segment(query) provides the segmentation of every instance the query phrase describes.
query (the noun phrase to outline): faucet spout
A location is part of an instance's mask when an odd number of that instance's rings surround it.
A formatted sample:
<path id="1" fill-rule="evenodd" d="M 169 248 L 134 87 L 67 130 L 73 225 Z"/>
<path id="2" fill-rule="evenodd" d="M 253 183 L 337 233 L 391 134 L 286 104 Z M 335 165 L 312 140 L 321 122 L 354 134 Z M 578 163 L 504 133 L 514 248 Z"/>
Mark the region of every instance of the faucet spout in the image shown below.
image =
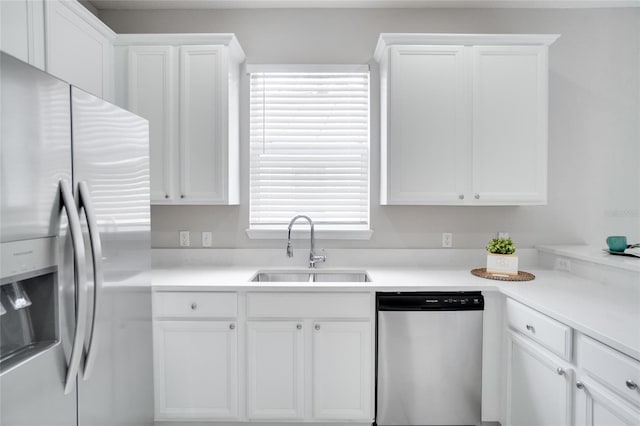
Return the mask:
<path id="1" fill-rule="evenodd" d="M 299 219 L 304 219 L 309 223 L 310 227 L 310 244 L 309 267 L 314 269 L 317 263 L 326 261 L 326 257 L 324 254 L 320 255 L 317 255 L 315 249 L 315 233 L 313 220 L 309 217 L 305 215 L 298 215 L 292 218 L 288 226 L 287 253 L 287 257 L 293 257 L 293 251 L 291 243 L 291 234 L 292 228 L 295 222 Z"/>

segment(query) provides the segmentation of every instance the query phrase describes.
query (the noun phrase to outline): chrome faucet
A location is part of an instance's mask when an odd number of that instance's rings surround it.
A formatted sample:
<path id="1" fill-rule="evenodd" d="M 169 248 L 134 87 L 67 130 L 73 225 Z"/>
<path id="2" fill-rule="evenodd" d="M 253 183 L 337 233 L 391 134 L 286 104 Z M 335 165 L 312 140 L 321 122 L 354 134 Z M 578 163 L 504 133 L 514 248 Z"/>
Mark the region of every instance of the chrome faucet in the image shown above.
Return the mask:
<path id="1" fill-rule="evenodd" d="M 315 239 L 314 224 L 311 218 L 307 216 L 303 215 L 298 215 L 292 218 L 288 226 L 287 254 L 288 257 L 293 257 L 293 251 L 291 243 L 291 232 L 293 224 L 299 219 L 304 219 L 308 221 L 310 225 L 310 244 L 309 267 L 311 268 L 315 268 L 317 263 L 324 262 L 326 261 L 326 256 L 323 254 L 318 256 L 315 251 Z"/>

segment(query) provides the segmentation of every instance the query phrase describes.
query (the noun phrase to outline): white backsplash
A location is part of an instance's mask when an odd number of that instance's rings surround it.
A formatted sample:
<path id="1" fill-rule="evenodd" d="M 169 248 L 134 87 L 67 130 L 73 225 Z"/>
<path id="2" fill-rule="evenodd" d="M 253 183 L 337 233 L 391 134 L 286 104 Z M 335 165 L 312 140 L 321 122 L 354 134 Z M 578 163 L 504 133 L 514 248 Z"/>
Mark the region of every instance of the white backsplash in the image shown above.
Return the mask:
<path id="1" fill-rule="evenodd" d="M 344 268 L 353 267 L 422 267 L 445 268 L 478 268 L 486 266 L 486 251 L 482 249 L 326 249 L 327 262 L 319 265 L 318 269 L 336 267 Z M 280 249 L 152 249 L 152 264 L 155 268 L 172 266 L 189 265 L 238 266 L 248 265 L 260 267 L 304 267 L 308 265 L 309 250 L 307 245 L 294 246 L 294 258 L 288 258 L 284 247 Z M 534 249 L 522 249 L 517 252 L 522 269 L 538 267 L 538 252 Z"/>

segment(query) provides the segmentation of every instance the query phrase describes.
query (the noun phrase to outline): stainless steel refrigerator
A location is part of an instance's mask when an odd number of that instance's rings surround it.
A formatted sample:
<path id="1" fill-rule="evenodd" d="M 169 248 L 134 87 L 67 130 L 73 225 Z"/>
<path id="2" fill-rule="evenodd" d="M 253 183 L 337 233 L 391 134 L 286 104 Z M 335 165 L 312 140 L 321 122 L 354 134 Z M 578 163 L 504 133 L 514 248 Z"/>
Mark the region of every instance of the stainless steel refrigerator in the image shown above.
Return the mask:
<path id="1" fill-rule="evenodd" d="M 2 52 L 0 62 L 1 131 L 0 174 L 0 426 L 149 425 L 153 422 L 152 344 L 150 276 L 150 234 L 148 124 L 146 120 L 67 84 Z"/>

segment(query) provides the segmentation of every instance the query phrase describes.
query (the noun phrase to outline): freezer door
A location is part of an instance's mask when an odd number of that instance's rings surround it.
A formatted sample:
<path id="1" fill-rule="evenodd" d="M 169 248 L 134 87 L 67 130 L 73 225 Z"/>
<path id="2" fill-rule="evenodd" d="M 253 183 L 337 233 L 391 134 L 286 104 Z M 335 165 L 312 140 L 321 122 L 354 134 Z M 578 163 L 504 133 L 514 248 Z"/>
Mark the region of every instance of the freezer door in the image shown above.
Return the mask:
<path id="1" fill-rule="evenodd" d="M 95 302 L 87 317 L 88 324 L 84 366 L 78 382 L 79 424 L 85 426 L 151 425 L 153 420 L 152 339 L 150 278 L 150 226 L 148 124 L 144 119 L 73 87 L 72 94 L 74 184 L 79 202 L 81 219 L 84 223 L 88 264 L 89 298 Z"/>
<path id="2" fill-rule="evenodd" d="M 69 85 L 5 53 L 0 53 L 0 95 L 1 99 L 0 114 L 0 174 L 0 241 L 5 242 L 54 236 L 58 234 L 58 213 L 56 209 L 59 204 L 58 182 L 62 179 L 71 180 L 71 136 Z"/>
<path id="3" fill-rule="evenodd" d="M 61 210 L 60 180 L 71 181 L 71 149 L 70 86 L 4 53 L 0 53 L 0 145 L 0 239 L 3 244 L 3 255 L 8 255 L 5 244 L 28 244 L 39 238 L 60 235 L 56 242 L 68 248 L 60 251 L 60 256 L 48 253 L 42 257 L 55 256 L 59 263 L 57 271 L 51 275 L 55 285 L 54 303 L 46 306 L 55 306 L 54 323 L 43 327 L 54 327 L 59 341 L 43 352 L 5 371 L 0 374 L 0 424 L 30 426 L 71 426 L 77 423 L 75 376 L 69 368 L 75 328 L 76 302 L 73 268 L 74 258 L 65 215 Z M 29 247 L 14 254 L 23 259 L 16 274 L 25 274 L 24 268 L 32 264 L 27 258 L 38 255 L 38 250 Z M 68 372 L 70 378 L 68 393 L 64 392 Z M 36 336 L 44 331 L 35 326 L 32 331 Z M 0 316 L 0 326 L 8 326 L 2 321 L 7 316 Z M 3 280 L 7 280 L 3 261 Z M 46 313 L 33 311 L 34 316 Z M 28 309 L 36 309 L 37 302 Z"/>

